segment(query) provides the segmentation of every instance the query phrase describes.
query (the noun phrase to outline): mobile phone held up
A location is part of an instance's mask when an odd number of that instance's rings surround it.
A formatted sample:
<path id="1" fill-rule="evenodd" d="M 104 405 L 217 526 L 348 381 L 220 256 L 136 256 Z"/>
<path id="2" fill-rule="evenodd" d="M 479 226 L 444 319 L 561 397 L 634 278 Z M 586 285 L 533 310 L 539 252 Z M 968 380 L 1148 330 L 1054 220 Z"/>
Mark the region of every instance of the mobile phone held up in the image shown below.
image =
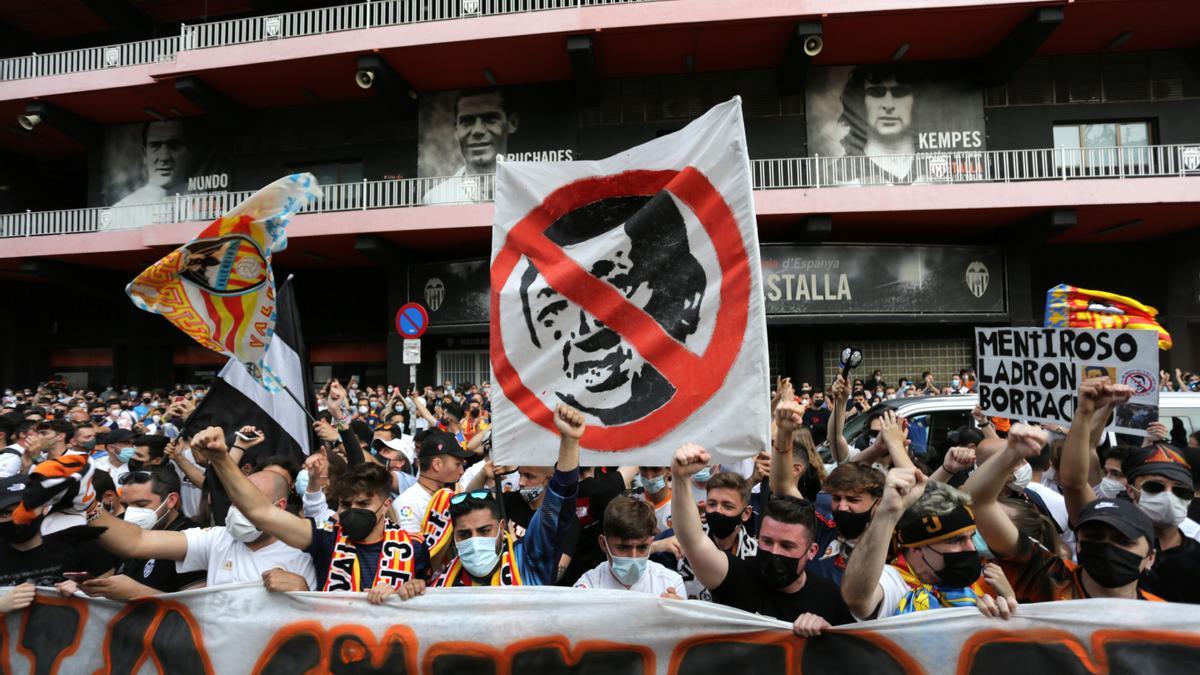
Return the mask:
<path id="1" fill-rule="evenodd" d="M 258 440 L 262 437 L 262 432 L 258 432 L 255 434 L 247 434 L 240 431 L 235 431 L 235 437 L 240 440 L 244 442 L 252 442 Z"/>

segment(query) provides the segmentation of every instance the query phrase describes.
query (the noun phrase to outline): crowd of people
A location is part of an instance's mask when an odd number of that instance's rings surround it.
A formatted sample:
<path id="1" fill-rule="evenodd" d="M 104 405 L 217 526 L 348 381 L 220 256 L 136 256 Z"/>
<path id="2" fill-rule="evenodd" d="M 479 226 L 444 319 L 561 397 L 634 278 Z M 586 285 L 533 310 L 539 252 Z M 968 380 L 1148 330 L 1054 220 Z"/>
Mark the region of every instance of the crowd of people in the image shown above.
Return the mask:
<path id="1" fill-rule="evenodd" d="M 563 403 L 554 412 L 560 450 L 555 466 L 499 466 L 492 463 L 490 386 L 445 384 L 416 390 L 330 381 L 315 396 L 314 449 L 307 457 L 269 452 L 265 430 L 248 426 L 226 429 L 188 424 L 207 393 L 206 388 L 73 390 L 60 381 L 4 394 L 0 407 L 0 583 L 0 612 L 18 611 L 33 602 L 35 585 L 121 601 L 205 586 L 255 582 L 272 591 L 362 591 L 373 605 L 423 595 L 427 587 L 543 585 L 614 589 L 719 603 L 793 623 L 795 633 L 812 638 L 831 626 L 947 607 L 971 606 L 1000 621 L 1020 612 L 1020 604 L 1093 597 L 1200 603 L 1200 515 L 1193 497 L 1200 466 L 1200 433 L 1174 446 L 1160 423 L 1140 446 L 1109 445 L 1104 430 L 1113 411 L 1132 391 L 1103 377 L 1082 382 L 1073 421 L 1067 430 L 987 417 L 976 409 L 975 423 L 952 433 L 953 445 L 912 456 L 907 420 L 871 402 L 892 397 L 971 392 L 975 373 L 966 369 L 941 388 L 929 373 L 889 385 L 878 370 L 864 380 L 836 379 L 826 390 L 778 379 L 773 393 L 770 450 L 733 465 L 715 463 L 698 438 L 676 450 L 669 466 L 580 467 L 579 442 L 587 426 L 585 415 Z M 1197 389 L 1200 376 L 1163 372 L 1163 388 Z M 857 414 L 871 417 L 859 443 L 844 438 L 846 420 Z M 828 437 L 827 457 L 816 447 Z"/>

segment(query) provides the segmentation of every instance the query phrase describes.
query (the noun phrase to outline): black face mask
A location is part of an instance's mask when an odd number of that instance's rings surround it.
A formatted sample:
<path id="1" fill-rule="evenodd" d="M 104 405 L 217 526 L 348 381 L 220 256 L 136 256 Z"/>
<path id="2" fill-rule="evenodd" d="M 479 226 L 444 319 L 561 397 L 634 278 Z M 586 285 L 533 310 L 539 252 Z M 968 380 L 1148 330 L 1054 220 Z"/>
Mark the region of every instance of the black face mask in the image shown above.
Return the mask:
<path id="1" fill-rule="evenodd" d="M 770 588 L 778 590 L 786 587 L 796 581 L 802 573 L 798 570 L 800 559 L 777 554 L 760 548 L 755 557 L 755 561 L 759 574 Z"/>
<path id="2" fill-rule="evenodd" d="M 1143 558 L 1134 553 L 1125 550 L 1111 543 L 1100 541 L 1081 541 L 1079 545 L 1078 562 L 1092 579 L 1106 588 L 1117 588 L 1128 584 L 1138 579 L 1141 573 L 1140 566 Z"/>
<path id="3" fill-rule="evenodd" d="M 872 510 L 868 510 L 860 513 L 849 511 L 834 510 L 833 517 L 838 533 L 847 540 L 853 540 L 857 538 L 864 532 L 870 521 L 872 514 Z"/>
<path id="4" fill-rule="evenodd" d="M 141 470 L 145 465 L 142 460 L 134 459 L 130 459 L 126 464 L 126 465 L 130 472 L 135 472 Z"/>
<path id="5" fill-rule="evenodd" d="M 981 564 L 977 551 L 966 551 L 941 554 L 945 565 L 942 570 L 936 572 L 938 579 L 938 586 L 945 588 L 965 588 L 977 581 L 981 574 Z"/>
<path id="6" fill-rule="evenodd" d="M 367 509 L 357 508 L 350 508 L 339 512 L 339 523 L 343 533 L 352 541 L 360 541 L 369 536 L 376 524 L 376 513 Z"/>
<path id="7" fill-rule="evenodd" d="M 44 516 L 39 516 L 34 522 L 24 525 L 20 525 L 12 521 L 0 523 L 0 539 L 12 544 L 21 544 L 27 542 L 39 533 Z"/>
<path id="8" fill-rule="evenodd" d="M 705 517 L 708 525 L 708 531 L 711 536 L 717 539 L 724 539 L 734 532 L 738 526 L 742 521 L 740 516 L 731 516 L 718 512 L 708 512 Z"/>

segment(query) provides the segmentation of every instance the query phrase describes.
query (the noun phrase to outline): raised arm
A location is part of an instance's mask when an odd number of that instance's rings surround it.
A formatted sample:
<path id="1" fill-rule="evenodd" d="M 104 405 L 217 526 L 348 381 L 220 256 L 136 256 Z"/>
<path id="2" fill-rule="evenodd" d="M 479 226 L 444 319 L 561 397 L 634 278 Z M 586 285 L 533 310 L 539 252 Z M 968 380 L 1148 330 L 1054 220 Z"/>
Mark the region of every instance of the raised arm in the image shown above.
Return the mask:
<path id="1" fill-rule="evenodd" d="M 525 553 L 529 565 L 539 570 L 540 577 L 551 584 L 557 579 L 557 571 L 564 541 L 577 517 L 575 508 L 579 481 L 579 442 L 586 429 L 585 417 L 579 412 L 566 404 L 558 404 L 554 417 L 555 424 L 560 434 L 560 445 L 558 461 L 541 504 L 531 520 L 524 537 Z M 488 472 L 480 471 L 481 476 Z"/>
<path id="2" fill-rule="evenodd" d="M 1086 379 L 1080 386 L 1074 417 L 1064 442 L 1060 462 L 1059 481 L 1067 506 L 1069 522 L 1073 522 L 1083 507 L 1095 499 L 1089 479 L 1090 455 L 1094 455 L 1096 446 L 1092 444 L 1092 420 L 1098 411 L 1130 398 L 1132 391 L 1126 385 L 1113 385 L 1108 377 Z"/>
<path id="3" fill-rule="evenodd" d="M 160 559 L 180 561 L 186 557 L 188 547 L 186 535 L 180 531 L 146 530 L 102 511 L 99 515 L 88 523 L 91 527 L 106 528 L 99 538 L 99 543 L 116 556 L 123 559 Z"/>
<path id="4" fill-rule="evenodd" d="M 883 441 L 894 468 L 915 468 L 915 464 L 911 460 L 905 442 L 907 438 L 907 432 L 903 418 L 898 417 L 895 412 L 889 409 L 880 416 L 880 436 Z"/>
<path id="5" fill-rule="evenodd" d="M 939 482 L 949 482 L 954 475 L 974 468 L 976 459 L 975 450 L 965 447 L 952 447 L 947 452 L 943 459 L 942 465 L 930 475 L 930 479 Z"/>
<path id="6" fill-rule="evenodd" d="M 869 524 L 848 562 L 841 585 L 842 598 L 854 616 L 864 620 L 874 618 L 884 595 L 883 590 L 879 584 L 895 527 L 905 509 L 917 501 L 924 492 L 928 479 L 916 468 L 893 468 L 888 472 L 883 495 Z"/>
<path id="7" fill-rule="evenodd" d="M 978 467 L 962 488 L 972 497 L 972 507 L 977 528 L 990 549 L 1000 558 L 1006 558 L 1016 554 L 1020 533 L 997 500 L 1015 470 L 1030 457 L 1037 456 L 1046 442 L 1048 435 L 1044 430 L 1023 424 L 1014 424 L 1007 435 L 1005 448 Z"/>
<path id="8" fill-rule="evenodd" d="M 772 494 L 785 495 L 803 499 L 798 487 L 793 473 L 794 459 L 793 455 L 795 431 L 801 423 L 803 414 L 803 407 L 794 401 L 793 397 L 788 397 L 776 406 L 774 417 L 775 438 L 772 444 L 770 486 Z M 674 506 L 672 506 L 672 517 L 676 519 Z"/>
<path id="9" fill-rule="evenodd" d="M 193 449 L 206 455 L 212 468 L 216 471 L 231 501 L 257 528 L 295 548 L 305 550 L 311 545 L 312 531 L 310 522 L 275 506 L 270 499 L 251 483 L 229 456 L 222 429 L 218 427 L 208 427 L 193 437 L 192 442 Z"/>
<path id="10" fill-rule="evenodd" d="M 999 437 L 992 422 L 983 412 L 981 406 L 976 405 L 972 411 L 972 415 L 985 439 L 998 439 Z"/>
<path id="11" fill-rule="evenodd" d="M 843 463 L 849 458 L 851 449 L 844 437 L 844 432 L 846 416 L 846 402 L 849 396 L 849 386 L 845 378 L 839 373 L 829 392 L 830 405 L 832 406 L 830 421 L 827 433 L 827 438 L 835 463 Z"/>
<path id="12" fill-rule="evenodd" d="M 438 424 L 438 420 L 430 413 L 422 397 L 414 390 L 409 397 L 413 404 L 415 413 L 427 421 L 431 428 L 437 428 Z"/>
<path id="13" fill-rule="evenodd" d="M 711 589 L 716 588 L 724 582 L 729 570 L 727 557 L 704 532 L 691 490 L 692 476 L 707 466 L 711 460 L 709 453 L 700 446 L 688 443 L 677 449 L 672 461 L 672 523 L 676 538 L 698 581 L 705 587 Z M 781 407 L 790 402 L 782 402 Z"/>

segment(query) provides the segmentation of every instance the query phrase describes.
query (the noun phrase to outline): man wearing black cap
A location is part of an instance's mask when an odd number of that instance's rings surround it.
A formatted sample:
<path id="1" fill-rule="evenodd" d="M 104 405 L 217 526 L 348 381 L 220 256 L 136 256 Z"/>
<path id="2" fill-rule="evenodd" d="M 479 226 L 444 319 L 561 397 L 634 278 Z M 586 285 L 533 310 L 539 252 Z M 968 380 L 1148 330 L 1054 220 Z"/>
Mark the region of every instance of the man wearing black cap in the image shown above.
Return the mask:
<path id="1" fill-rule="evenodd" d="M 114 566 L 112 557 L 95 541 L 98 532 L 77 528 L 42 536 L 41 525 L 49 506 L 37 507 L 38 514 L 33 522 L 21 526 L 13 521 L 12 513 L 19 505 L 28 480 L 24 474 L 0 479 L 0 587 L 17 585 L 28 582 L 41 586 L 50 586 L 67 580 L 65 572 L 85 572 L 94 578 L 110 575 Z"/>
<path id="2" fill-rule="evenodd" d="M 454 436 L 445 431 L 434 429 L 417 438 L 419 473 L 416 484 L 404 491 L 396 500 L 396 507 L 400 525 L 412 535 L 421 535 L 425 516 L 434 493 L 445 487 L 453 489 L 462 477 L 466 460 L 475 458 L 474 454 L 464 449 Z M 477 475 L 477 485 L 468 486 L 471 490 L 482 485 L 485 473 L 481 472 Z"/>
<path id="3" fill-rule="evenodd" d="M 1140 587 L 1171 602 L 1200 603 L 1200 542 L 1183 535 L 1179 526 L 1187 517 L 1189 506 L 1194 497 L 1194 482 L 1190 465 L 1178 450 L 1169 444 L 1158 442 L 1132 453 L 1123 464 L 1123 470 L 1128 480 L 1127 490 L 1130 497 L 1153 524 L 1157 541 L 1154 566 L 1142 575 Z"/>
<path id="4" fill-rule="evenodd" d="M 138 435 L 132 431 L 114 427 L 100 437 L 101 442 L 105 445 L 106 455 L 95 460 L 94 463 L 97 469 L 108 472 L 114 482 L 118 482 L 129 471 L 128 462 L 135 456 L 135 447 L 132 440 Z"/>
<path id="5" fill-rule="evenodd" d="M 1150 520 L 1137 506 L 1125 499 L 1093 499 L 1075 515 L 1078 565 L 1039 545 L 1033 533 L 1020 530 L 997 499 L 1011 478 L 1013 470 L 1029 457 L 1039 453 L 1048 436 L 1044 430 L 1016 423 L 1008 433 L 1006 447 L 979 466 L 963 488 L 972 495 L 975 521 L 991 555 L 997 559 L 1011 581 L 1017 598 L 1021 603 L 1105 597 L 1153 600 L 1160 599 L 1138 589 L 1138 576 L 1155 564 L 1155 529 Z M 1081 425 L 1085 435 L 1090 425 Z M 1069 435 L 1068 443 L 1078 441 Z M 1064 466 L 1068 466 L 1064 447 Z"/>

